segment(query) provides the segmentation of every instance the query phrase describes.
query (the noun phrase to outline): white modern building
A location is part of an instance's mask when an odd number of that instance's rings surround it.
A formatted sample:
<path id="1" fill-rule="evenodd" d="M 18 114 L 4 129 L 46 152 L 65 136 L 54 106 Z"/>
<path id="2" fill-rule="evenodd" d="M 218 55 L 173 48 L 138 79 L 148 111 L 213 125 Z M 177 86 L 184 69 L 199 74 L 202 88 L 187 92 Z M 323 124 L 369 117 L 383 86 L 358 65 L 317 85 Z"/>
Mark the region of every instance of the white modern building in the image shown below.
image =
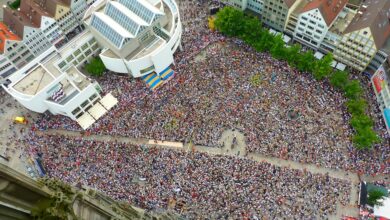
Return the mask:
<path id="1" fill-rule="evenodd" d="M 315 0 L 309 2 L 303 9 L 300 15 L 299 15 L 297 24 L 294 33 L 294 38 L 299 41 L 313 48 L 318 49 L 325 37 L 329 29 L 332 25 L 341 11 L 342 11 L 346 4 L 348 0 L 329 0 L 325 1 L 321 0 Z"/>
<path id="2" fill-rule="evenodd" d="M 180 45 L 182 29 L 178 8 L 175 2 L 171 0 L 123 0 L 113 1 L 101 0 L 92 4 L 86 12 L 83 20 L 89 28 L 59 49 L 53 46 L 47 49 L 9 77 L 6 83 L 1 86 L 25 107 L 35 112 L 43 113 L 47 111 L 55 115 L 63 115 L 77 121 L 85 130 L 115 105 L 119 101 L 109 93 L 103 97 L 101 88 L 98 83 L 85 76 L 78 68 L 87 62 L 94 56 L 100 56 L 107 69 L 115 72 L 128 74 L 133 77 L 141 77 L 153 90 L 173 76 L 173 72 L 170 67 L 174 63 L 173 54 Z M 20 30 L 26 32 L 26 26 L 20 25 Z"/>
<path id="3" fill-rule="evenodd" d="M 35 112 L 42 113 L 48 111 L 55 115 L 60 114 L 71 118 L 79 123 L 82 128 L 86 129 L 117 103 L 117 100 L 110 94 L 102 98 L 102 90 L 98 83 L 90 79 L 80 72 L 77 67 L 81 65 L 93 55 L 97 55 L 101 50 L 91 33 L 86 31 L 79 36 L 60 50 L 58 50 L 53 46 L 25 66 L 10 77 L 8 83 L 3 84 L 3 88 L 25 107 Z"/>
<path id="4" fill-rule="evenodd" d="M 88 28 L 103 48 L 102 53 L 99 55 L 107 69 L 119 73 L 126 73 L 133 77 L 143 77 L 151 89 L 154 89 L 172 76 L 174 72 L 169 68 L 174 62 L 173 55 L 181 43 L 181 39 L 182 27 L 178 8 L 175 2 L 171 0 L 128 0 L 108 1 L 102 0 L 95 3 L 86 13 L 84 18 Z"/>

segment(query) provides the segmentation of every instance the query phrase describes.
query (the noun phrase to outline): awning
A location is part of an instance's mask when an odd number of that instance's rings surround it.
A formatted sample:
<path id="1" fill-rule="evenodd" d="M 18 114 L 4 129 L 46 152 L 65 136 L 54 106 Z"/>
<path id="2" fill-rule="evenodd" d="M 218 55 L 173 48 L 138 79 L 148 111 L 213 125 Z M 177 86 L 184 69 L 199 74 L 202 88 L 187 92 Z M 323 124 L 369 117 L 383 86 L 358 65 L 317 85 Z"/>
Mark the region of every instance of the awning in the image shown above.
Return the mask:
<path id="1" fill-rule="evenodd" d="M 343 71 L 345 70 L 346 66 L 346 65 L 342 63 L 338 63 L 336 66 L 336 69 Z"/>
<path id="2" fill-rule="evenodd" d="M 106 95 L 99 101 L 102 106 L 108 110 L 109 110 L 113 107 L 118 103 L 118 100 L 110 93 L 109 93 Z"/>
<path id="3" fill-rule="evenodd" d="M 337 62 L 333 60 L 331 64 L 332 67 L 334 68 L 337 64 Z"/>
<path id="4" fill-rule="evenodd" d="M 96 120 L 100 118 L 102 116 L 107 112 L 107 108 L 106 110 L 98 101 L 93 107 L 88 110 L 88 111 L 92 117 Z"/>
<path id="5" fill-rule="evenodd" d="M 283 40 L 285 43 L 289 43 L 291 39 L 289 36 L 285 35 L 283 35 Z"/>
<path id="6" fill-rule="evenodd" d="M 77 119 L 76 120 L 81 127 L 85 130 L 92 125 L 95 121 L 95 120 L 89 113 L 85 112 L 82 116 Z"/>
<path id="7" fill-rule="evenodd" d="M 320 60 L 321 59 L 323 58 L 324 54 L 321 53 L 317 51 L 316 53 L 315 51 L 314 57 Z"/>

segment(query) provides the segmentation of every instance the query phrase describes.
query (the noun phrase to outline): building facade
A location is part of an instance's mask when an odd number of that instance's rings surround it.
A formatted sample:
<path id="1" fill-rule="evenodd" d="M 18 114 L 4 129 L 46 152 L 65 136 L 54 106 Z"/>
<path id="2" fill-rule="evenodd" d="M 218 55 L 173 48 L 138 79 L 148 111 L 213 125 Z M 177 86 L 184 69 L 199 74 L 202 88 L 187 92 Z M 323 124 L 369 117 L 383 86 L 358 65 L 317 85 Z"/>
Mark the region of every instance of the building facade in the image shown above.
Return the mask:
<path id="1" fill-rule="evenodd" d="M 115 72 L 128 74 L 133 77 L 153 77 L 153 83 L 147 83 L 152 88 L 154 88 L 174 73 L 169 68 L 174 62 L 173 55 L 180 45 L 182 29 L 178 8 L 175 2 L 171 0 L 166 0 L 162 1 L 158 0 L 153 1 L 141 0 L 120 0 L 118 1 L 111 1 L 100 6 L 96 4 L 93 10 L 87 12 L 85 19 L 88 28 L 103 48 L 100 57 L 107 69 Z"/>
<path id="2" fill-rule="evenodd" d="M 379 107 L 382 112 L 387 129 L 390 135 L 390 88 L 389 90 L 390 84 L 390 76 L 389 71 L 387 71 L 383 65 L 378 68 L 378 69 L 372 77 L 371 80 L 372 84 L 376 97 Z"/>
<path id="3" fill-rule="evenodd" d="M 336 0 L 330 1 L 314 0 L 305 5 L 298 17 L 298 21 L 294 31 L 294 38 L 304 44 L 316 49 L 318 49 L 323 41 L 329 29 L 333 24 L 339 14 L 345 6 L 348 0 Z"/>
<path id="4" fill-rule="evenodd" d="M 382 1 L 368 0 L 363 3 L 352 21 L 342 35 L 340 41 L 336 43 L 336 48 L 334 52 L 334 57 L 360 72 L 364 71 L 378 52 L 385 44 L 386 41 L 390 35 L 390 26 L 389 22 L 390 12 L 390 1 Z"/>
<path id="5" fill-rule="evenodd" d="M 93 56 L 97 56 L 100 52 L 100 48 L 90 32 L 84 32 L 74 40 L 59 50 L 53 46 L 19 70 L 9 78 L 9 83 L 2 87 L 25 107 L 35 112 L 42 113 L 47 111 L 55 115 L 63 115 L 77 121 L 83 129 L 87 128 L 117 103 L 116 99 L 110 95 L 102 97 L 102 90 L 98 83 L 88 78 L 77 68 Z"/>
<path id="6" fill-rule="evenodd" d="M 285 30 L 289 16 L 292 12 L 299 4 L 300 0 L 264 0 L 264 6 L 262 10 L 262 22 L 266 24 L 268 26 L 281 32 Z"/>

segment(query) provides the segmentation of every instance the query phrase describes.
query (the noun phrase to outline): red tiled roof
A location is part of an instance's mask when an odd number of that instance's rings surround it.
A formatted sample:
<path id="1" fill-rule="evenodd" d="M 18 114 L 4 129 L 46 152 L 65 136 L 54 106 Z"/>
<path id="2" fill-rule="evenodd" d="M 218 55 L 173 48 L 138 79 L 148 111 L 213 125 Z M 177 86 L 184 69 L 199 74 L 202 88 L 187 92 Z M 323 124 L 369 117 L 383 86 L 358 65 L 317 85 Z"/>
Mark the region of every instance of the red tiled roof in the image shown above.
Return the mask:
<path id="1" fill-rule="evenodd" d="M 302 13 L 305 12 L 315 9 L 318 9 L 321 13 L 328 27 L 330 26 L 337 16 L 345 6 L 347 4 L 348 0 L 314 0 L 310 2 L 303 8 Z"/>
<path id="2" fill-rule="evenodd" d="M 6 25 L 2 22 L 0 22 L 0 52 L 3 53 L 4 51 L 4 47 L 7 39 L 8 40 L 17 40 L 19 41 L 20 39 L 16 34 L 12 33 Z"/>

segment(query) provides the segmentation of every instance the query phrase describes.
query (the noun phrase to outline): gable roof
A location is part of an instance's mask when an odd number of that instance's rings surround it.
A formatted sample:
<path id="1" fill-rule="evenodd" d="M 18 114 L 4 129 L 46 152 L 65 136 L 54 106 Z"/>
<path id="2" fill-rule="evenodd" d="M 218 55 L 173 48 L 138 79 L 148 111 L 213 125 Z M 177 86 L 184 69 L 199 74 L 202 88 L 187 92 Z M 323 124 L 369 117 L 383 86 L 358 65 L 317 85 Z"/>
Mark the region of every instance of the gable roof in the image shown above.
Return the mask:
<path id="1" fill-rule="evenodd" d="M 6 25 L 2 22 L 0 22 L 0 52 L 3 53 L 4 51 L 4 47 L 6 43 L 7 40 L 15 40 L 20 41 L 20 39 L 16 34 L 12 33 Z"/>
<path id="2" fill-rule="evenodd" d="M 344 34 L 360 30 L 366 28 L 370 28 L 376 46 L 379 50 L 383 46 L 387 39 L 390 35 L 390 26 L 389 22 L 390 12 L 390 0 L 366 0 L 364 4 L 360 7 L 359 11 L 344 32 Z"/>
<path id="3" fill-rule="evenodd" d="M 298 0 L 284 0 L 284 2 L 288 7 L 288 8 L 292 7 L 292 5 Z"/>
<path id="4" fill-rule="evenodd" d="M 345 6 L 347 4 L 348 0 L 314 0 L 310 2 L 303 8 L 303 9 L 301 13 L 309 11 L 314 9 L 318 9 L 319 10 L 327 25 L 329 27 L 333 22 L 341 11 Z"/>

